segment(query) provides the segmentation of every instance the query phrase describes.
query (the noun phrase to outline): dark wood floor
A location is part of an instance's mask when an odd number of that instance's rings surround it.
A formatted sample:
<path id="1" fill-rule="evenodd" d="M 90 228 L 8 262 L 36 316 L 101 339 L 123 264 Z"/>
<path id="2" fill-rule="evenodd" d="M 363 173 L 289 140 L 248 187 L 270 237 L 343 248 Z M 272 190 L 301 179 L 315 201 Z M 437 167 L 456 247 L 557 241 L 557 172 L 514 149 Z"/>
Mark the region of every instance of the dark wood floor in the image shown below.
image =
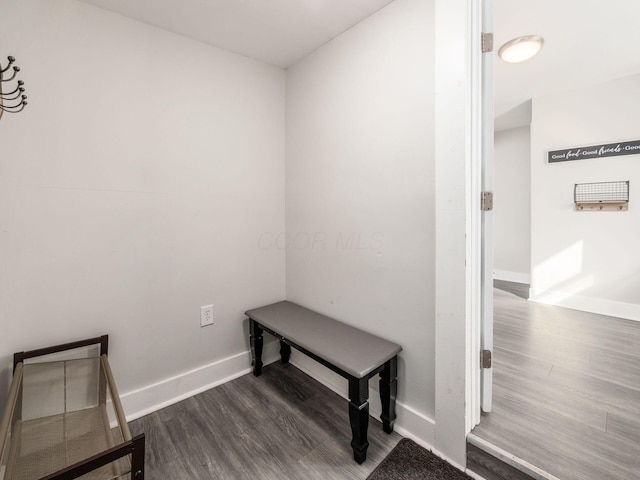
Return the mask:
<path id="1" fill-rule="evenodd" d="M 473 430 L 474 434 L 544 470 L 563 480 L 623 480 L 640 479 L 640 322 L 625 320 L 528 302 L 512 294 L 495 289 L 494 342 L 494 411 L 483 416 L 480 425 Z"/>
<path id="2" fill-rule="evenodd" d="M 134 421 L 130 425 L 133 434 L 144 432 L 147 440 L 146 477 L 151 480 L 199 480 L 290 479 L 347 480 L 364 479 L 391 450 L 401 438 L 398 434 L 385 435 L 380 423 L 371 418 L 369 425 L 369 447 L 367 460 L 361 465 L 353 462 L 347 401 L 290 365 L 283 365 L 278 362 L 264 368 L 262 376 L 257 378 L 247 375 Z"/>

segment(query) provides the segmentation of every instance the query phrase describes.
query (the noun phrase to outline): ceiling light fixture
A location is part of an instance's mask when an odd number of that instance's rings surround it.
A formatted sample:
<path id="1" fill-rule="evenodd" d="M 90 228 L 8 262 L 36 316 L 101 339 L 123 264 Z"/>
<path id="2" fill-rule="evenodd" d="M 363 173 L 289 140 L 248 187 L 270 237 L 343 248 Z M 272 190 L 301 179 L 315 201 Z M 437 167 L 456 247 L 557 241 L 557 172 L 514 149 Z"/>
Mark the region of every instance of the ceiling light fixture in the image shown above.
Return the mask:
<path id="1" fill-rule="evenodd" d="M 527 36 L 522 36 L 506 42 L 499 50 L 498 54 L 503 61 L 510 63 L 519 63 L 528 60 L 536 55 L 540 50 L 544 44 L 544 40 L 541 36 L 535 35 L 529 35 Z"/>

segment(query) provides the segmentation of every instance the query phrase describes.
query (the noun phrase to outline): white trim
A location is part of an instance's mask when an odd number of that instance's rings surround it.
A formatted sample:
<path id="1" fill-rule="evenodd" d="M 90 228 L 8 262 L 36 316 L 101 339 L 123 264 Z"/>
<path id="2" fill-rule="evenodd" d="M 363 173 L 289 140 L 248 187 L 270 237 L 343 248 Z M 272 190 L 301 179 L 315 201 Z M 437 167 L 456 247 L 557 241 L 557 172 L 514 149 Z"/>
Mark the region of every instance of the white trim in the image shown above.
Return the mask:
<path id="1" fill-rule="evenodd" d="M 482 149 L 476 159 L 472 158 L 472 163 L 479 163 L 481 170 L 481 189 L 485 192 L 494 192 L 494 145 L 495 141 L 494 124 L 494 55 L 489 53 L 479 53 L 481 70 L 481 88 L 478 94 L 481 98 L 481 114 L 479 119 L 480 125 L 472 125 L 472 132 L 480 135 Z M 493 245 L 493 234 L 494 226 L 493 210 L 477 213 L 481 220 L 481 277 L 480 296 L 481 300 L 480 327 L 480 348 L 474 352 L 479 361 L 479 349 L 493 351 L 493 270 L 494 264 Z M 493 383 L 493 369 L 480 369 L 480 402 L 483 413 L 492 411 Z M 493 32 L 493 15 L 492 0 L 481 0 L 480 24 L 481 32 Z M 482 34 L 476 33 L 477 38 Z"/>
<path id="2" fill-rule="evenodd" d="M 402 436 L 413 440 L 424 448 L 435 452 L 434 441 L 435 435 L 434 431 L 435 427 L 435 421 L 426 415 L 401 402 L 396 402 L 396 411 L 397 417 L 394 429 Z M 437 454 L 443 458 L 443 455 Z M 453 464 L 455 462 L 449 461 Z"/>
<path id="3" fill-rule="evenodd" d="M 466 468 L 465 466 L 455 461 L 449 457 L 443 454 L 435 448 L 430 448 L 431 452 L 436 456 L 445 461 L 462 472 L 465 472 Z M 429 449 L 429 447 L 425 447 L 425 448 Z"/>
<path id="4" fill-rule="evenodd" d="M 481 0 L 470 2 L 469 19 L 469 44 L 470 58 L 469 62 L 470 78 L 467 103 L 467 150 L 465 170 L 466 220 L 466 328 L 466 420 L 465 433 L 469 433 L 480 421 L 482 381 L 482 375 L 479 364 L 482 337 L 483 279 L 483 253 L 482 232 L 483 218 L 480 201 L 482 189 L 483 171 L 482 157 L 483 152 L 483 64 L 481 38 L 483 13 Z"/>
<path id="5" fill-rule="evenodd" d="M 435 455 L 446 461 L 463 472 L 465 471 L 465 467 L 439 451 L 434 447 L 435 439 L 435 420 L 404 403 L 396 401 L 396 418 L 394 430 L 404 437 L 412 440 Z M 328 377 L 332 377 L 340 381 L 342 377 L 335 374 L 311 359 L 294 351 L 290 363 L 346 400 L 348 400 L 348 395 L 343 381 L 341 385 L 337 385 L 335 381 Z M 370 416 L 378 420 L 381 413 L 381 406 L 379 396 L 379 392 L 370 387 L 369 392 Z"/>
<path id="6" fill-rule="evenodd" d="M 125 393 L 121 397 L 127 420 L 131 421 L 233 380 L 250 372 L 250 351 L 244 351 L 226 358 L 174 376 L 136 390 Z M 397 419 L 394 427 L 400 435 L 410 438 L 460 469 L 461 467 L 433 449 L 435 421 L 426 415 L 401 402 L 396 402 Z M 310 368 L 311 364 L 316 365 L 318 369 L 326 369 L 306 356 L 293 351 L 291 359 L 292 364 L 311 377 L 344 398 L 348 399 L 346 385 L 339 386 L 334 382 Z M 271 342 L 264 345 L 263 362 L 267 365 L 279 360 L 279 342 Z M 370 415 L 378 419 L 382 411 L 378 392 L 374 389 L 370 389 Z"/>
<path id="7" fill-rule="evenodd" d="M 174 376 L 121 395 L 122 404 L 128 421 L 139 418 L 220 385 L 251 372 L 250 363 L 250 351 L 245 351 L 223 359 Z M 263 356 L 264 365 L 271 363 L 279 358 L 279 342 L 271 342 L 264 345 Z"/>
<path id="8" fill-rule="evenodd" d="M 470 172 L 472 162 L 480 163 L 474 155 L 477 151 L 471 129 L 476 127 L 477 119 L 472 116 L 472 102 L 480 92 L 472 86 L 472 69 L 480 67 L 476 57 L 482 55 L 479 49 L 472 52 L 473 45 L 479 48 L 480 39 L 479 10 L 480 0 L 436 0 L 435 48 L 435 116 L 436 120 L 435 143 L 435 259 L 435 413 L 434 445 L 452 464 L 466 465 L 466 436 L 473 420 L 472 415 L 478 412 L 479 402 L 472 402 L 471 376 L 475 369 L 470 365 L 480 359 L 471 350 L 472 322 L 478 320 L 470 309 L 471 275 L 471 245 L 469 237 L 473 227 L 469 218 Z"/>
<path id="9" fill-rule="evenodd" d="M 482 476 L 467 468 L 465 471 L 466 474 L 472 478 L 476 480 L 486 480 L 485 477 Z"/>
<path id="10" fill-rule="evenodd" d="M 529 300 L 534 302 L 578 310 L 603 315 L 636 321 L 640 321 L 640 305 L 577 295 L 571 293 L 555 290 L 548 290 L 539 292 L 531 287 Z"/>
<path id="11" fill-rule="evenodd" d="M 467 438 L 469 443 L 490 454 L 505 463 L 522 472 L 536 480 L 560 480 L 559 478 L 537 467 L 491 443 L 484 440 L 473 434 L 469 434 Z"/>
<path id="12" fill-rule="evenodd" d="M 517 272 L 502 270 L 494 269 L 493 273 L 493 277 L 495 280 L 499 280 L 517 283 L 526 284 L 530 284 L 531 278 L 530 274 L 521 272 Z"/>

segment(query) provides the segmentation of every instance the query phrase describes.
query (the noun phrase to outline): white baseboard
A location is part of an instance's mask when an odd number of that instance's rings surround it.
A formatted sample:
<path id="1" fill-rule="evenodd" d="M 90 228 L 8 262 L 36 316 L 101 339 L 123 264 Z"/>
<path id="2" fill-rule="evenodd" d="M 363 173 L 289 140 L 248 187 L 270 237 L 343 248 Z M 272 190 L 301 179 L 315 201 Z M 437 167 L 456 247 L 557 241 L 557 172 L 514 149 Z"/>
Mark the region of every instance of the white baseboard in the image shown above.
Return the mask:
<path id="1" fill-rule="evenodd" d="M 244 351 L 229 357 L 121 395 L 122 404 L 128 421 L 136 419 L 232 380 L 250 372 L 250 351 Z M 434 449 L 435 429 L 435 421 L 412 407 L 396 401 L 397 418 L 394 427 L 399 434 L 412 440 L 450 462 Z M 305 356 L 293 350 L 291 360 L 292 364 L 342 397 L 348 400 L 346 380 Z M 263 361 L 266 365 L 279 359 L 279 341 L 264 344 Z M 370 388 L 370 414 L 378 420 L 381 413 L 381 404 L 378 391 L 374 388 Z"/>
<path id="2" fill-rule="evenodd" d="M 121 395 L 122 404 L 128 421 L 136 419 L 230 381 L 251 372 L 250 351 L 244 351 L 223 359 L 180 374 L 161 381 Z M 263 356 L 263 361 L 265 365 L 276 361 L 279 357 L 279 342 L 271 342 L 264 345 Z"/>
<path id="3" fill-rule="evenodd" d="M 516 272 L 501 270 L 493 269 L 493 277 L 495 280 L 499 280 L 512 282 L 526 284 L 530 284 L 530 274 L 520 272 Z"/>
<path id="4" fill-rule="evenodd" d="M 465 473 L 470 477 L 475 480 L 486 480 L 485 477 L 482 476 L 467 468 L 466 470 L 465 468 Z"/>
<path id="5" fill-rule="evenodd" d="M 394 426 L 395 431 L 404 437 L 410 438 L 423 447 L 444 458 L 434 449 L 435 429 L 435 421 L 429 417 L 409 406 L 397 400 L 396 405 L 396 413 L 397 417 Z M 291 360 L 292 364 L 311 377 L 348 401 L 347 381 L 340 376 L 332 372 L 306 356 L 293 350 Z M 381 412 L 381 405 L 379 393 L 376 389 L 370 387 L 369 396 L 370 416 L 379 419 Z"/>
<path id="6" fill-rule="evenodd" d="M 540 292 L 531 287 L 529 300 L 535 302 L 578 310 L 603 315 L 636 321 L 640 321 L 640 305 L 620 302 L 577 295 L 566 292 L 549 290 Z"/>
<path id="7" fill-rule="evenodd" d="M 434 446 L 435 440 L 435 420 L 417 411 L 411 407 L 400 402 L 396 402 L 396 413 L 397 417 L 394 429 L 402 436 L 411 439 L 424 448 L 430 451 L 451 463 L 452 462 L 436 450 Z M 373 393 L 378 396 L 378 391 Z"/>

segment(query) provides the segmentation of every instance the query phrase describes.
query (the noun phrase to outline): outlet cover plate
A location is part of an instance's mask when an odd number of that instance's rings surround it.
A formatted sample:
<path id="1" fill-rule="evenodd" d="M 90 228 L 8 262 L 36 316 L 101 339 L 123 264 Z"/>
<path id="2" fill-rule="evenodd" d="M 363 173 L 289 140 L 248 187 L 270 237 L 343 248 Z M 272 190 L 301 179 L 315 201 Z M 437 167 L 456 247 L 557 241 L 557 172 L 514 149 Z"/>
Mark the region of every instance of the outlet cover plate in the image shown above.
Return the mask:
<path id="1" fill-rule="evenodd" d="M 200 326 L 202 327 L 210 325 L 213 325 L 214 322 L 213 317 L 213 305 L 208 305 L 206 306 L 202 306 L 201 309 L 200 322 Z"/>

